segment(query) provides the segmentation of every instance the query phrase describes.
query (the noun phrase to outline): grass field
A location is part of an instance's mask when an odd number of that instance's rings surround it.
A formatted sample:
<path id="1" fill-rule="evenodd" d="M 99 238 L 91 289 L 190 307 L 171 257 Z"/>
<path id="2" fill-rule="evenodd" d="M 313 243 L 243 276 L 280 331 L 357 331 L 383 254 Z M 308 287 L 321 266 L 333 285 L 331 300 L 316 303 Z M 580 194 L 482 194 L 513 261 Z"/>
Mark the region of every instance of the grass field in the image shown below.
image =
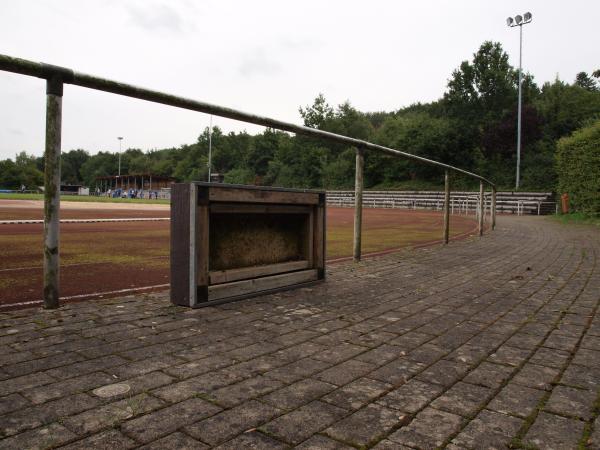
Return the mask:
<path id="1" fill-rule="evenodd" d="M 148 204 L 169 204 L 171 200 L 165 199 L 141 199 L 119 198 L 115 198 L 103 196 L 89 196 L 67 195 L 61 195 L 60 197 L 61 201 L 74 202 L 80 202 L 87 203 L 91 202 L 96 203 L 115 203 Z M 27 193 L 22 194 L 18 193 L 0 193 L 0 199 L 7 200 L 43 200 L 43 194 Z"/>
<path id="2" fill-rule="evenodd" d="M 83 223 L 61 225 L 61 296 L 96 296 L 149 286 L 165 286 L 169 281 L 170 222 L 155 222 Z M 17 225 L 0 225 L 0 308 L 4 305 L 37 301 L 41 299 L 42 277 L 42 224 L 21 224 Z M 441 240 L 441 212 L 366 208 L 364 212 L 363 253 L 379 252 L 429 244 Z M 102 205 L 83 203 L 77 205 L 62 205 L 61 217 L 80 218 L 143 217 L 168 217 L 170 211 L 162 205 L 138 205 L 128 208 L 124 205 Z M 329 207 L 327 217 L 327 260 L 334 260 L 350 256 L 352 252 L 353 209 Z M 15 202 L 0 201 L 0 219 L 41 216 L 41 202 L 34 208 L 31 201 L 23 201 L 18 209 Z M 451 222 L 451 235 L 455 237 L 474 231 L 475 223 L 472 216 L 453 216 Z"/>
<path id="3" fill-rule="evenodd" d="M 600 216 L 596 216 L 588 214 L 581 213 L 575 212 L 576 213 L 562 214 L 558 214 L 551 217 L 560 222 L 565 224 L 588 225 L 594 225 L 600 227 Z"/>

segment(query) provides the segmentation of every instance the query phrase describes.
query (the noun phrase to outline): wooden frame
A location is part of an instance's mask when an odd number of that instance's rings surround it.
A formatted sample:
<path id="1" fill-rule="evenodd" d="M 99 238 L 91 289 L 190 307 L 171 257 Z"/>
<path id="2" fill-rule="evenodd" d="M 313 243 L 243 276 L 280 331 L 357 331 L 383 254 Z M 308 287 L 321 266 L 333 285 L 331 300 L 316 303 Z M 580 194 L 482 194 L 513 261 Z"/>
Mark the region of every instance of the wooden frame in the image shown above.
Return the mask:
<path id="1" fill-rule="evenodd" d="M 173 184 L 171 194 L 171 301 L 178 306 L 200 307 L 311 284 L 325 279 L 325 251 L 326 201 L 325 192 L 196 182 Z"/>

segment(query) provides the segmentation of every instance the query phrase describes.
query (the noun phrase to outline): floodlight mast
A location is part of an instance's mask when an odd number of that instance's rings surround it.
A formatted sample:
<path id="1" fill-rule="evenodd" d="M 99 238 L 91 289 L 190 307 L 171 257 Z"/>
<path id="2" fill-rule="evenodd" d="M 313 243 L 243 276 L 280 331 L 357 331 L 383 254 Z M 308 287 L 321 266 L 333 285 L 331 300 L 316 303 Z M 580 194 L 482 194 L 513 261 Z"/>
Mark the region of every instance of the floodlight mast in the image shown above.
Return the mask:
<path id="1" fill-rule="evenodd" d="M 518 15 L 513 18 L 509 17 L 506 21 L 508 26 L 511 27 L 519 26 L 520 34 L 519 68 L 518 89 L 518 112 L 517 135 L 517 157 L 516 178 L 515 189 L 518 190 L 520 185 L 520 170 L 521 148 L 521 132 L 522 124 L 521 126 L 522 98 L 522 25 L 532 22 L 532 15 L 530 12 L 526 12 L 524 16 Z"/>

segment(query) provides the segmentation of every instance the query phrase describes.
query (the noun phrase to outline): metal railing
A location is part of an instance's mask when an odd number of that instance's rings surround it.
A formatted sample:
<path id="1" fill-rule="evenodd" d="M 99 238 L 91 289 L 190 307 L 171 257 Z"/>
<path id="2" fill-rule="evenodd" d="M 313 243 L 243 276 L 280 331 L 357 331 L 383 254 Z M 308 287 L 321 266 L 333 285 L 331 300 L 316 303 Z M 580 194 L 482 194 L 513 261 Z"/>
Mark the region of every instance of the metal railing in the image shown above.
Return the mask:
<path id="1" fill-rule="evenodd" d="M 356 147 L 355 203 L 353 258 L 357 263 L 361 259 L 363 173 L 364 169 L 364 150 L 371 150 L 445 169 L 445 194 L 443 241 L 447 244 L 449 237 L 449 214 L 450 172 L 458 173 L 480 180 L 480 205 L 483 205 L 484 183 L 488 184 L 492 191 L 491 226 L 495 228 L 495 208 L 496 186 L 489 180 L 477 174 L 449 165 L 405 152 L 358 139 L 249 113 L 230 108 L 176 96 L 165 93 L 78 72 L 68 68 L 12 57 L 0 54 L 0 70 L 45 79 L 47 100 L 46 113 L 44 216 L 44 308 L 55 308 L 59 307 L 59 238 L 60 170 L 62 106 L 63 84 L 70 84 L 213 115 L 334 142 Z M 484 214 L 478 214 L 479 236 L 483 235 L 483 226 Z"/>

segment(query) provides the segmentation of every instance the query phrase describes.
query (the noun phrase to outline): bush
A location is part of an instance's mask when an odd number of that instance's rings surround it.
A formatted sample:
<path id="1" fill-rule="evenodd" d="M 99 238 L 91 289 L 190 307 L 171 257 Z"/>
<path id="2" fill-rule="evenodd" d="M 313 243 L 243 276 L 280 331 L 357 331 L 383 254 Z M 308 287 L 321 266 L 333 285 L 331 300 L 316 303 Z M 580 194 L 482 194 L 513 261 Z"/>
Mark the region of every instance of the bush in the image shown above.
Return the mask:
<path id="1" fill-rule="evenodd" d="M 588 214 L 600 215 L 600 119 L 588 126 L 577 130 L 570 136 L 559 140 L 557 145 L 556 162 L 556 167 L 558 178 L 558 193 L 569 193 L 571 209 Z"/>

